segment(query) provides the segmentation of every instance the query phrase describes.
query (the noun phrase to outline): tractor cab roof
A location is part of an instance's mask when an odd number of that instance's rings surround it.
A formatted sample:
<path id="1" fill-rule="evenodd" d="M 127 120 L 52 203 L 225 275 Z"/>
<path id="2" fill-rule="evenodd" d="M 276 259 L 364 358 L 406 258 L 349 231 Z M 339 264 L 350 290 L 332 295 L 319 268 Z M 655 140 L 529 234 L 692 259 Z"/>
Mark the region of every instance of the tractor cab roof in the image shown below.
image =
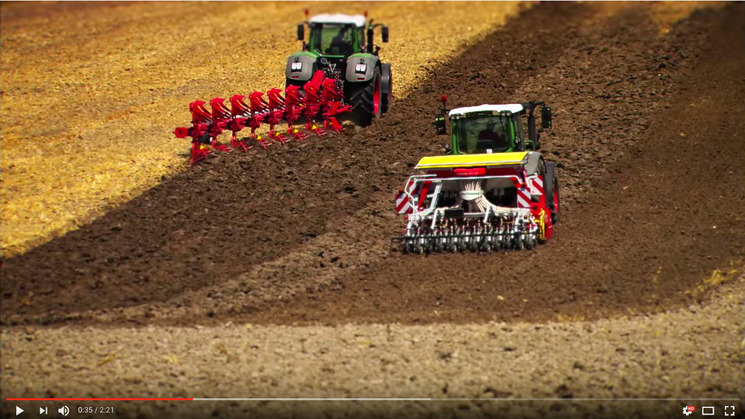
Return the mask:
<path id="1" fill-rule="evenodd" d="M 309 22 L 312 24 L 314 23 L 329 24 L 352 24 L 359 28 L 365 26 L 366 20 L 365 16 L 361 15 L 332 14 L 331 14 L 322 14 L 312 17 Z"/>
<path id="2" fill-rule="evenodd" d="M 469 114 L 476 113 L 490 112 L 495 113 L 506 111 L 513 113 L 519 113 L 525 111 L 525 109 L 522 104 L 503 104 L 497 105 L 483 104 L 478 106 L 464 107 L 454 109 L 449 112 L 449 118 L 456 118 L 467 117 Z"/>

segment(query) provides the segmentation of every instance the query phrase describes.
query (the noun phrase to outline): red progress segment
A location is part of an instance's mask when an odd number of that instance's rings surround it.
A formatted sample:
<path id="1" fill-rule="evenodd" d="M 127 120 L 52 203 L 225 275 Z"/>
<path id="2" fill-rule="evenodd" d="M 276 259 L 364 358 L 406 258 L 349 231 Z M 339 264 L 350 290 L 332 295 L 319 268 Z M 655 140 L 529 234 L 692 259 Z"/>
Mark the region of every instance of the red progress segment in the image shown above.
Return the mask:
<path id="1" fill-rule="evenodd" d="M 7 398 L 6 401 L 193 401 L 193 398 Z"/>

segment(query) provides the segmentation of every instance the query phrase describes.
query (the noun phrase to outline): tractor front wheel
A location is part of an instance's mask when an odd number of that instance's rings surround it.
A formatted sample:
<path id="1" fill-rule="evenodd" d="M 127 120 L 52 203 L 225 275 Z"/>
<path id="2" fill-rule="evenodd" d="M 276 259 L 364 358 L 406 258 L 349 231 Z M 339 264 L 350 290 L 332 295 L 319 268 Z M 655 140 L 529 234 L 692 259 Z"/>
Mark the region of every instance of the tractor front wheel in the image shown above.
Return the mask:
<path id="1" fill-rule="evenodd" d="M 351 117 L 354 123 L 363 127 L 371 124 L 373 118 L 381 117 L 382 107 L 381 80 L 380 69 L 376 68 L 372 79 L 366 82 L 348 83 L 348 92 L 349 104 L 352 106 Z"/>

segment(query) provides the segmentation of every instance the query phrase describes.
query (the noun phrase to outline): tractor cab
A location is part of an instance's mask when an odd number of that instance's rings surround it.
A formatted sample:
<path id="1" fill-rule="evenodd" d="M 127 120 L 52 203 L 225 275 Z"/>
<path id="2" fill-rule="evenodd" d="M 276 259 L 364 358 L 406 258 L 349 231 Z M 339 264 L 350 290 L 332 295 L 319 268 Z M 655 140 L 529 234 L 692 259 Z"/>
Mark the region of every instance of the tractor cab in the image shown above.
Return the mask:
<path id="1" fill-rule="evenodd" d="M 308 24 L 310 31 L 308 46 L 308 50 L 318 55 L 328 58 L 341 58 L 349 56 L 356 53 L 364 52 L 365 38 L 365 26 L 366 20 L 363 15 L 344 15 L 338 14 L 334 15 L 324 14 L 313 17 L 310 19 Z"/>
<path id="2" fill-rule="evenodd" d="M 511 152 L 530 150 L 536 151 L 540 149 L 539 135 L 536 129 L 534 111 L 537 106 L 542 106 L 541 119 L 543 128 L 551 128 L 551 109 L 542 102 L 532 102 L 519 104 L 485 105 L 458 108 L 450 110 L 446 109 L 445 104 L 446 98 L 442 98 L 443 103 L 441 113 L 437 114 L 435 122 L 438 134 L 447 134 L 446 113 L 450 122 L 451 144 L 446 146 L 446 154 L 485 154 Z"/>

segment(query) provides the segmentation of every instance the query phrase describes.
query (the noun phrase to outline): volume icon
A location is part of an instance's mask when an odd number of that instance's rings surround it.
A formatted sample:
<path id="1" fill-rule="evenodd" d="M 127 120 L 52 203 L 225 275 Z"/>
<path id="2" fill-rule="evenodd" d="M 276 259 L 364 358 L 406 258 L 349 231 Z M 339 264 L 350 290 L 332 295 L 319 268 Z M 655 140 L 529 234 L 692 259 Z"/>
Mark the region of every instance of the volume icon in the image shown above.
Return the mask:
<path id="1" fill-rule="evenodd" d="M 70 411 L 68 407 L 69 406 L 64 406 L 60 408 L 58 408 L 58 413 L 63 414 L 61 415 L 66 416 L 68 415 Z"/>

